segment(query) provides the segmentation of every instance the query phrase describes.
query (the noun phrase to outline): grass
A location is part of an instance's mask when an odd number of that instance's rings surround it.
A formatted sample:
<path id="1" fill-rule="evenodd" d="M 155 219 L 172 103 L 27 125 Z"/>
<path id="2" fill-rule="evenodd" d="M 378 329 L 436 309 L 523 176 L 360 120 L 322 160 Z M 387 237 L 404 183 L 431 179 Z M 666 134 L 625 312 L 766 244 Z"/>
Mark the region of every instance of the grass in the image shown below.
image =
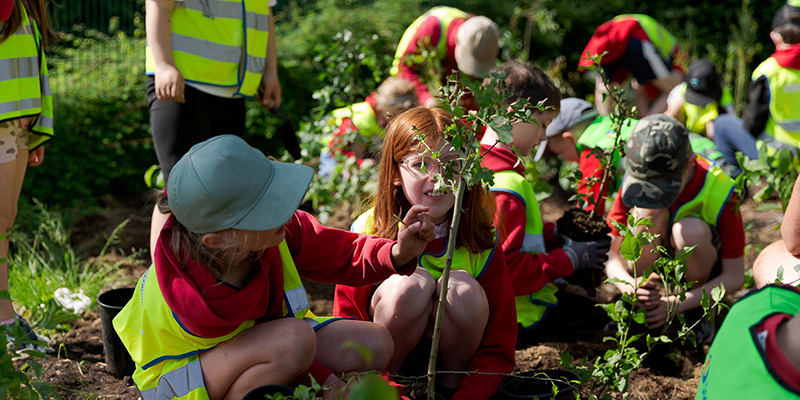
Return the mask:
<path id="1" fill-rule="evenodd" d="M 96 308 L 96 297 L 109 284 L 118 280 L 122 265 L 138 264 L 142 262 L 135 259 L 139 252 L 128 255 L 119 255 L 111 249 L 120 241 L 120 234 L 127 224 L 127 220 L 118 225 L 107 238 L 99 255 L 91 257 L 76 251 L 71 242 L 70 232 L 65 228 L 64 217 L 61 213 L 50 210 L 40 202 L 35 201 L 35 212 L 38 225 L 30 236 L 16 230 L 12 232 L 9 238 L 12 246 L 12 251 L 9 258 L 9 279 L 11 296 L 18 310 L 23 313 L 32 325 L 40 329 L 69 330 L 67 322 L 76 320 L 79 316 L 63 310 L 53 297 L 56 289 L 64 287 L 76 294 L 81 291 L 93 301 L 90 309 Z"/>

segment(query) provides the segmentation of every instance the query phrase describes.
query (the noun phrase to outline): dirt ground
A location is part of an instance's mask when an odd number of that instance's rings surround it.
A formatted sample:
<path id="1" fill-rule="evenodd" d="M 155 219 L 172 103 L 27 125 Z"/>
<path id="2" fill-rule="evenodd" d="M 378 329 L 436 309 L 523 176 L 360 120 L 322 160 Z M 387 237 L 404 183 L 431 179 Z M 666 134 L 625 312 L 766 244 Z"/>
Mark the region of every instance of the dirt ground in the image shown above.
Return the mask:
<path id="1" fill-rule="evenodd" d="M 100 319 L 98 312 L 86 312 L 68 333 L 51 338 L 51 347 L 56 350 L 40 361 L 44 366 L 44 379 L 55 388 L 63 399 L 87 399 L 92 398 L 134 400 L 140 397 L 130 377 L 118 380 L 109 374 L 105 363 Z M 516 356 L 518 371 L 554 368 L 560 368 L 560 354 L 567 350 L 575 359 L 600 356 L 610 347 L 603 343 L 603 329 L 608 321 L 602 310 L 595 306 L 596 302 L 586 298 L 581 290 L 574 287 L 568 287 L 560 292 L 560 303 L 537 329 L 521 338 Z M 632 375 L 629 393 L 631 399 L 694 399 L 706 347 L 696 348 L 673 346 L 655 352 L 646 360 L 645 367 Z M 118 223 L 127 218 L 132 220 L 123 233 L 123 242 L 118 246 L 128 254 L 132 248 L 146 248 L 148 244 L 150 207 L 144 206 L 139 209 L 122 208 L 113 209 L 83 220 L 73 226 L 74 243 L 85 243 L 108 234 Z M 747 236 L 746 266 L 748 270 L 761 247 L 780 239 L 780 232 L 775 229 L 783 218 L 780 210 L 758 211 L 752 200 L 747 200 L 741 208 Z M 308 282 L 306 286 L 314 312 L 320 315 L 331 315 L 333 285 Z M 541 208 L 545 221 L 554 221 L 560 216 L 563 202 L 554 197 L 543 202 Z M 114 287 L 129 285 L 145 271 L 146 266 L 133 266 L 125 271 L 127 278 Z M 350 222 L 348 216 L 334 216 L 327 224 L 347 229 Z M 611 293 L 602 289 L 597 299 L 610 299 Z M 21 364 L 25 359 L 17 359 L 17 365 Z M 736 298 L 742 293 L 731 296 Z"/>

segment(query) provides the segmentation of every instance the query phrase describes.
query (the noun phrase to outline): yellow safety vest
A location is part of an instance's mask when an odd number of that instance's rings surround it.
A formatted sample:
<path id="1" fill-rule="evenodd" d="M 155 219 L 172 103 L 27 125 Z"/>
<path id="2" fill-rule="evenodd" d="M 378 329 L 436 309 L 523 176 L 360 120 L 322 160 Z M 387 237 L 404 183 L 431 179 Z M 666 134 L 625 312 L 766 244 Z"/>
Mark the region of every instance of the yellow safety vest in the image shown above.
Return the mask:
<path id="1" fill-rule="evenodd" d="M 734 183 L 732 179 L 728 177 L 721 168 L 714 166 L 712 162 L 697 154 L 697 157 L 706 161 L 711 165 L 706 175 L 703 187 L 692 200 L 680 206 L 671 217 L 671 223 L 675 222 L 687 217 L 699 217 L 715 229 L 718 224 L 719 218 L 734 189 Z"/>
<path id="2" fill-rule="evenodd" d="M 171 43 L 173 56 L 176 66 L 186 81 L 215 86 L 237 88 L 236 95 L 251 97 L 255 95 L 265 68 L 270 19 L 268 2 L 263 0 L 187 0 L 176 2 L 171 15 L 172 25 Z M 146 72 L 150 75 L 154 75 L 156 66 L 149 42 L 146 51 Z"/>
<path id="3" fill-rule="evenodd" d="M 614 18 L 615 21 L 632 19 L 636 20 L 645 32 L 650 40 L 664 59 L 671 59 L 675 48 L 679 45 L 677 38 L 670 33 L 653 18 L 644 14 L 623 14 Z M 674 62 L 679 60 L 672 60 Z"/>
<path id="4" fill-rule="evenodd" d="M 800 103 L 800 70 L 781 67 L 775 59 L 770 57 L 758 66 L 752 76 L 753 81 L 762 76 L 766 77 L 769 87 L 769 116 L 764 133 L 770 138 L 787 145 L 800 148 L 800 107 L 796 106 Z"/>
<path id="5" fill-rule="evenodd" d="M 440 60 L 445 60 L 447 56 L 447 31 L 452 21 L 457 18 L 464 19 L 468 17 L 467 13 L 452 7 L 442 6 L 438 6 L 431 9 L 421 16 L 416 19 L 407 29 L 402 36 L 397 48 L 392 67 L 390 71 L 390 76 L 398 76 L 400 63 L 416 33 L 419 26 L 429 17 L 436 17 L 439 21 L 441 34 L 438 43 L 430 43 L 436 50 L 436 54 Z"/>
<path id="6" fill-rule="evenodd" d="M 494 249 L 487 250 L 478 254 L 470 253 L 465 247 L 457 247 L 454 252 L 453 259 L 451 266 L 451 270 L 465 270 L 472 276 L 477 279 L 481 276 L 491 261 L 493 256 Z M 433 254 L 425 252 L 418 259 L 417 265 L 423 267 L 432 275 L 434 279 L 438 279 L 444 270 L 446 261 L 446 251 L 439 254 Z M 373 234 L 373 223 L 374 207 L 359 216 L 351 226 L 351 231 L 359 233 Z"/>
<path id="7" fill-rule="evenodd" d="M 254 325 L 254 320 L 245 321 L 231 333 L 221 337 L 211 338 L 198 337 L 185 330 L 164 299 L 157 278 L 157 269 L 151 266 L 138 282 L 133 297 L 113 320 L 114 327 L 136 365 L 133 379 L 144 400 L 169 399 L 173 398 L 188 399 L 208 399 L 203 380 L 198 355 L 233 337 Z M 334 318 L 316 317 L 309 309 L 308 299 L 285 240 L 279 246 L 284 275 L 284 296 L 283 309 L 284 315 L 303 319 L 317 329 Z"/>
<path id="8" fill-rule="evenodd" d="M 375 113 L 371 105 L 367 102 L 360 102 L 347 107 L 336 109 L 331 112 L 333 118 L 331 122 L 336 125 L 330 127 L 334 132 L 343 122 L 345 118 L 350 118 L 353 124 L 357 129 L 358 134 L 366 138 L 370 138 L 376 135 L 381 135 L 383 130 L 378 123 Z M 321 150 L 324 154 L 330 151 L 328 147 L 333 139 L 333 135 L 325 135 L 320 141 L 327 146 Z"/>
<path id="9" fill-rule="evenodd" d="M 719 115 L 719 107 L 723 108 L 733 103 L 731 95 L 727 88 L 723 88 L 722 95 L 719 103 L 715 102 L 709 102 L 706 106 L 702 107 L 684 101 L 683 106 L 684 113 L 686 117 L 686 121 L 685 125 L 690 131 L 698 134 L 705 135 L 707 122 L 714 121 Z M 681 94 L 685 97 L 687 85 L 684 81 L 680 88 Z"/>
<path id="10" fill-rule="evenodd" d="M 35 21 L 29 17 L 21 2 L 16 5 L 21 7 L 22 13 L 22 22 L 19 28 L 4 41 L 0 43 L 0 121 L 15 119 L 23 117 L 37 117 L 29 139 L 28 149 L 33 150 L 53 138 L 53 106 L 46 62 L 39 31 Z M 5 24 L 0 21 L 0 28 Z"/>
<path id="11" fill-rule="evenodd" d="M 498 171 L 494 175 L 494 184 L 489 190 L 493 192 L 503 192 L 515 195 L 522 201 L 526 209 L 526 218 L 525 235 L 521 251 L 536 254 L 546 253 L 543 231 L 543 223 L 540 211 L 533 188 L 525 178 L 515 171 Z M 516 296 L 515 300 L 517 308 L 517 319 L 520 324 L 527 329 L 533 328 L 540 323 L 549 310 L 557 305 L 558 301 L 556 295 L 558 288 L 548 282 L 542 289 L 530 295 Z"/>

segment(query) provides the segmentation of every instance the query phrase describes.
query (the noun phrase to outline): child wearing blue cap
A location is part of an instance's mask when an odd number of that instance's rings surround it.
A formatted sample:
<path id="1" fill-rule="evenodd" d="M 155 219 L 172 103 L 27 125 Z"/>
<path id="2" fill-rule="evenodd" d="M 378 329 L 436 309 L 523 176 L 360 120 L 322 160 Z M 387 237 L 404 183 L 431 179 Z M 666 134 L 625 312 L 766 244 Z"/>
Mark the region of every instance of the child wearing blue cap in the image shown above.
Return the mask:
<path id="1" fill-rule="evenodd" d="M 308 213 L 297 210 L 313 175 L 312 167 L 271 161 L 236 135 L 221 135 L 196 145 L 175 165 L 169 177 L 167 193 L 158 202 L 172 213 L 157 239 L 153 265 L 138 282 L 134 296 L 114 320 L 114 326 L 137 366 L 132 377 L 144 399 L 240 399 L 253 388 L 269 384 L 308 383 L 308 375 L 328 388 L 323 397 L 339 396 L 346 385 L 341 379 L 345 372 L 385 369 L 393 350 L 392 338 L 386 329 L 374 323 L 315 317 L 309 310 L 309 303 L 300 278 L 335 283 L 362 285 L 378 282 L 395 273 L 413 274 L 416 258 L 434 236 L 427 207 L 414 207 L 407 213 L 395 241 L 324 227 Z M 368 349 L 373 359 L 365 360 L 353 346 L 342 347 L 346 339 Z"/>

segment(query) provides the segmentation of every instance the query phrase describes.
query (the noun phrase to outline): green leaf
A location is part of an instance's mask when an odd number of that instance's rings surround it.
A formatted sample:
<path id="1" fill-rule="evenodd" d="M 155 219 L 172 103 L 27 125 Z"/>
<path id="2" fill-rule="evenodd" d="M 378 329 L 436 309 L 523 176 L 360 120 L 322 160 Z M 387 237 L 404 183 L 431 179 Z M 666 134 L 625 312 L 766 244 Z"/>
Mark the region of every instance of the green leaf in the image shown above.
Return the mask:
<path id="1" fill-rule="evenodd" d="M 568 367 L 572 365 L 573 359 L 572 355 L 569 352 L 565 351 L 561 353 L 561 364 L 564 368 Z"/>
<path id="2" fill-rule="evenodd" d="M 796 273 L 800 273 L 800 264 L 798 264 L 793 267 L 793 268 Z"/>
<path id="3" fill-rule="evenodd" d="M 726 293 L 725 286 L 724 288 L 724 283 L 721 283 L 719 287 L 715 286 L 712 287 L 711 292 L 711 296 L 715 303 L 720 303 L 724 297 Z"/>
<path id="4" fill-rule="evenodd" d="M 620 283 L 628 285 L 632 285 L 631 283 L 627 281 L 616 277 L 612 277 L 612 278 L 605 279 L 607 283 Z"/>
<path id="5" fill-rule="evenodd" d="M 710 300 L 708 295 L 706 291 L 704 287 L 702 291 L 701 306 L 705 312 L 707 312 L 710 306 Z"/>
<path id="6" fill-rule="evenodd" d="M 636 237 L 628 231 L 626 232 L 622 243 L 620 249 L 620 253 L 626 260 L 630 261 L 634 261 L 638 260 L 641 254 L 641 247 Z"/>
<path id="7" fill-rule="evenodd" d="M 393 389 L 389 384 L 375 374 L 368 374 L 359 381 L 352 385 L 348 399 L 353 400 L 397 400 L 399 397 L 397 390 Z"/>
<path id="8" fill-rule="evenodd" d="M 640 324 L 644 324 L 645 322 L 646 315 L 646 311 L 644 308 L 640 308 L 634 313 L 633 317 L 634 321 Z"/>
<path id="9" fill-rule="evenodd" d="M 777 270 L 777 276 L 775 280 L 775 283 L 782 283 L 784 275 L 784 270 L 783 266 L 779 266 Z"/>

